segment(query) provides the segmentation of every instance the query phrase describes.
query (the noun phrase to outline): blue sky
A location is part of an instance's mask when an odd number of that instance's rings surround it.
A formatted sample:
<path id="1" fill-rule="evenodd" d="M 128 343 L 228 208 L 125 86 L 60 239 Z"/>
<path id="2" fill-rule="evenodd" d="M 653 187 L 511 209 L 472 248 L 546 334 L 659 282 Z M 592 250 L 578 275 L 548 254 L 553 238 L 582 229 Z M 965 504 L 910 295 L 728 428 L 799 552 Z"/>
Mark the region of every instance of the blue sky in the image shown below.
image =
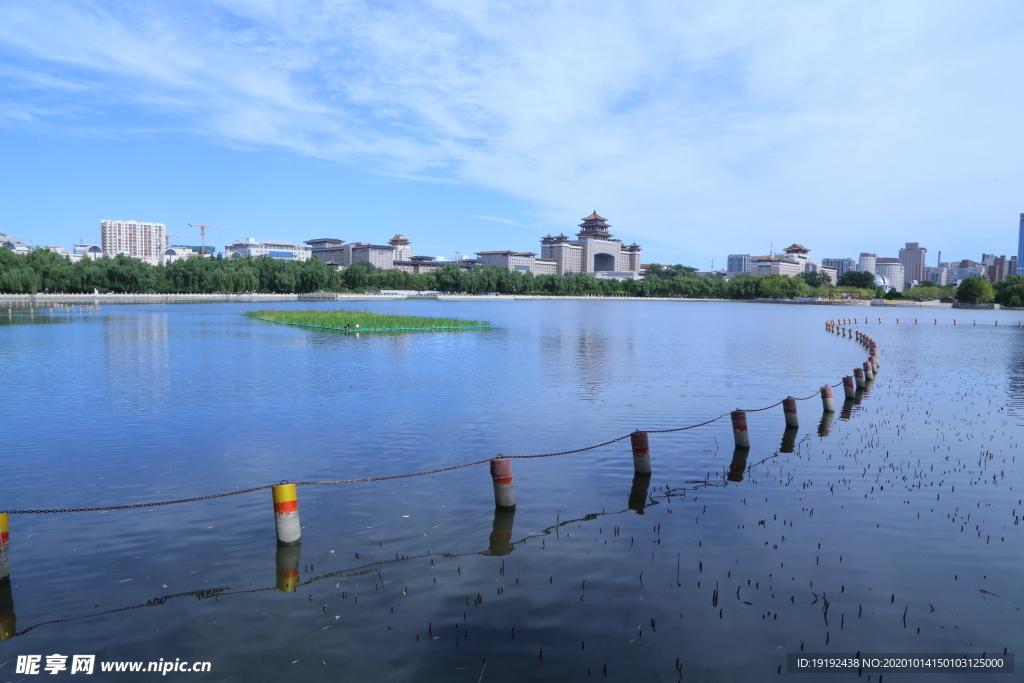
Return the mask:
<path id="1" fill-rule="evenodd" d="M 401 231 L 419 254 L 440 255 L 498 249 L 535 250 L 544 233 L 571 232 L 594 209 L 609 219 L 616 237 L 643 245 L 645 261 L 721 267 L 728 253 L 761 253 L 799 241 L 816 257 L 854 257 L 863 250 L 894 257 L 905 241 L 917 241 L 945 259 L 1015 253 L 1019 214 L 1024 210 L 1024 87 L 1024 7 L 1017 2 L 593 2 L 316 2 L 308 0 L 75 2 L 0 0 L 0 231 L 45 245 L 98 240 L 101 218 L 164 221 L 171 233 L 191 235 L 187 222 L 238 227 L 239 232 L 208 232 L 211 244 L 245 236 L 299 241 L 321 236 L 380 243 Z"/>

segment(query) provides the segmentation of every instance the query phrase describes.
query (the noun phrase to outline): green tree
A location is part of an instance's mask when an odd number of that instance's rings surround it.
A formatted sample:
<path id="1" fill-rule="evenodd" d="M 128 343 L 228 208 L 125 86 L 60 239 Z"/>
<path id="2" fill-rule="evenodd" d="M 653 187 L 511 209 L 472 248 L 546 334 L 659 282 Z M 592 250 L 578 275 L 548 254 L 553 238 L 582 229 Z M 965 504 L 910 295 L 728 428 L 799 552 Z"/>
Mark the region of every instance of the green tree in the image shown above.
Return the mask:
<path id="1" fill-rule="evenodd" d="M 956 291 L 956 297 L 959 302 L 971 304 L 991 302 L 995 295 L 993 288 L 987 279 L 979 277 L 969 277 L 961 282 Z"/>
<path id="2" fill-rule="evenodd" d="M 1002 305 L 1016 307 L 1024 307 L 1024 275 L 1018 275 L 1010 275 L 1003 281 L 998 283 L 994 286 L 995 292 L 995 301 Z"/>
<path id="3" fill-rule="evenodd" d="M 827 273 L 819 271 L 817 272 L 806 272 L 799 275 L 799 277 L 805 281 L 807 285 L 815 288 L 828 285 L 831 285 L 831 278 Z"/>
<path id="4" fill-rule="evenodd" d="M 838 285 L 842 286 L 858 288 L 874 288 L 874 274 L 866 271 L 847 271 L 838 278 Z"/>

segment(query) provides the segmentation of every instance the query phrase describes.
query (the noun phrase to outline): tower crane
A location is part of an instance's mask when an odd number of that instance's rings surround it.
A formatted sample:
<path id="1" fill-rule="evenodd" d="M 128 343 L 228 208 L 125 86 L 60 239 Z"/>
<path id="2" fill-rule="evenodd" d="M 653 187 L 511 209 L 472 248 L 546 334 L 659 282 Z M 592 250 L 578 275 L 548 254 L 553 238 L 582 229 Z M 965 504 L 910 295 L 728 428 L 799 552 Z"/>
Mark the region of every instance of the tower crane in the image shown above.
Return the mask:
<path id="1" fill-rule="evenodd" d="M 189 223 L 189 227 L 200 227 L 202 244 L 201 242 L 201 257 L 205 257 L 205 229 L 208 228 L 236 230 L 239 228 L 227 227 L 205 224 L 193 224 Z"/>
<path id="2" fill-rule="evenodd" d="M 191 235 L 184 235 L 165 233 L 165 249 L 169 248 L 169 237 L 175 237 L 194 238 L 197 236 Z"/>

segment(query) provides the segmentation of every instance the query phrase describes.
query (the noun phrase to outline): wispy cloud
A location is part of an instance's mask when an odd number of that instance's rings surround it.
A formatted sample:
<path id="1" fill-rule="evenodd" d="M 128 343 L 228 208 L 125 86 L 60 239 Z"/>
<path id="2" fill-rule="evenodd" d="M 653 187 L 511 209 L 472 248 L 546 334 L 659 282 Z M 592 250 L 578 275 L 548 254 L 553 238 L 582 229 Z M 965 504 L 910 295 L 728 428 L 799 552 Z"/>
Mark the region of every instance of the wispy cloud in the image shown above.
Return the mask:
<path id="1" fill-rule="evenodd" d="M 927 239 L 916 226 L 954 233 L 969 215 L 992 219 L 1014 206 L 1024 173 L 1016 151 L 1024 140 L 1018 120 L 1024 96 L 1016 86 L 1022 53 L 1021 7 L 1013 2 L 938 4 L 917 0 L 867 6 L 854 2 L 582 3 L 430 1 L 396 6 L 352 0 L 191 0 L 173 4 L 33 0 L 0 6 L 0 47 L 21 85 L 0 88 L 8 125 L 68 116 L 66 126 L 97 126 L 97 121 L 70 113 L 129 107 L 141 114 L 116 126 L 152 130 L 156 119 L 236 145 L 280 146 L 300 153 L 372 167 L 383 174 L 480 184 L 535 202 L 542 223 L 565 225 L 596 206 L 626 237 L 700 255 L 752 249 L 748 242 L 770 236 L 809 243 L 826 231 L 835 245 L 871 244 L 884 252 L 896 229 L 918 229 L 904 239 Z"/>
<path id="2" fill-rule="evenodd" d="M 486 216 L 476 215 L 472 215 L 473 218 L 481 220 L 498 222 L 510 225 L 521 226 L 522 224 L 513 220 L 497 217 Z"/>

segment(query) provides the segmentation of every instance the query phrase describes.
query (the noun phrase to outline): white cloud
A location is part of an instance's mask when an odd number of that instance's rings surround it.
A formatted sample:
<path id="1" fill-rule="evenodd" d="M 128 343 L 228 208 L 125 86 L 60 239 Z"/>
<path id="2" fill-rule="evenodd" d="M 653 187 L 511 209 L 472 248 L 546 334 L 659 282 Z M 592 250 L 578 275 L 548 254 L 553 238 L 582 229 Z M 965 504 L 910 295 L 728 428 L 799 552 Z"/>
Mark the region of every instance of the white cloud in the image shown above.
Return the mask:
<path id="1" fill-rule="evenodd" d="M 9 3 L 0 8 L 0 47 L 16 60 L 20 81 L 45 85 L 48 99 L 64 97 L 68 110 L 128 104 L 236 145 L 276 145 L 319 157 L 369 165 L 378 172 L 484 185 L 533 201 L 541 224 L 564 227 L 595 207 L 610 218 L 619 235 L 693 260 L 761 249 L 769 240 L 831 245 L 837 252 L 814 256 L 846 256 L 862 250 L 894 252 L 900 240 L 955 241 L 969 217 L 990 225 L 1005 220 L 1009 245 L 1024 175 L 1017 151 L 1024 140 L 1018 121 L 1024 97 L 1016 86 L 1022 53 L 1021 9 L 1014 3 L 851 2 L 583 3 L 426 2 L 388 7 L 364 2 L 225 1 L 115 6 L 59 1 Z M 28 101 L 24 88 L 10 99 L 9 120 L 51 120 L 62 112 L 52 101 Z M 153 122 L 142 116 L 133 125 L 150 130 Z"/>
<path id="2" fill-rule="evenodd" d="M 505 224 L 517 226 L 521 226 L 522 224 L 513 220 L 504 218 L 478 215 L 471 216 L 476 219 L 488 221 L 499 222 Z"/>

